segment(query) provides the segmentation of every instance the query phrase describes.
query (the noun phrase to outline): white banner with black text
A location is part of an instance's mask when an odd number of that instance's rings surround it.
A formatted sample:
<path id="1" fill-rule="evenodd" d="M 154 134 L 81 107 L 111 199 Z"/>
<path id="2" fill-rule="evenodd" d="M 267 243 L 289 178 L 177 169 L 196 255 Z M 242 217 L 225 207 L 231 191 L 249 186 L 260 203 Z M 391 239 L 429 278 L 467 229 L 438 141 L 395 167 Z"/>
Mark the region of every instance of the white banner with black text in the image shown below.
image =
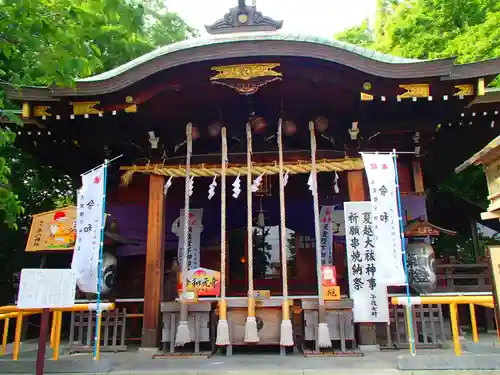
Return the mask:
<path id="1" fill-rule="evenodd" d="M 188 221 L 189 225 L 187 249 L 188 266 L 188 270 L 194 269 L 200 267 L 200 249 L 201 233 L 203 230 L 202 220 L 203 216 L 203 209 L 190 209 Z M 174 222 L 172 226 L 172 232 L 179 238 L 178 243 L 178 263 L 182 266 L 183 251 L 184 243 L 184 209 L 180 209 L 180 215 Z"/>
<path id="2" fill-rule="evenodd" d="M 406 281 L 403 263 L 400 226 L 397 200 L 396 173 L 394 162 L 393 153 L 379 154 L 363 153 L 362 155 L 365 167 L 373 210 L 373 218 L 376 249 L 377 254 L 384 258 L 384 266 L 382 272 L 383 281 L 389 286 L 405 285 Z"/>
<path id="3" fill-rule="evenodd" d="M 354 322 L 389 322 L 389 315 L 387 286 L 381 279 L 381 274 L 385 261 L 381 254 L 376 252 L 374 240 L 372 202 L 345 202 L 344 206 L 346 237 L 346 252 L 348 268 L 350 298 L 354 301 L 353 316 Z"/>
<path id="4" fill-rule="evenodd" d="M 82 176 L 82 188 L 78 191 L 77 200 L 76 235 L 76 240 L 71 267 L 75 273 L 77 286 L 83 293 L 97 293 L 97 288 L 99 257 L 101 242 L 101 231 L 104 224 L 104 211 L 103 207 L 104 201 L 104 176 L 105 170 L 103 166 L 95 170 Z"/>
<path id="5" fill-rule="evenodd" d="M 333 249 L 332 251 L 333 243 L 333 220 L 332 222 L 333 216 L 334 206 L 322 206 L 320 212 L 320 237 L 321 257 L 321 261 L 322 265 L 333 265 Z"/>

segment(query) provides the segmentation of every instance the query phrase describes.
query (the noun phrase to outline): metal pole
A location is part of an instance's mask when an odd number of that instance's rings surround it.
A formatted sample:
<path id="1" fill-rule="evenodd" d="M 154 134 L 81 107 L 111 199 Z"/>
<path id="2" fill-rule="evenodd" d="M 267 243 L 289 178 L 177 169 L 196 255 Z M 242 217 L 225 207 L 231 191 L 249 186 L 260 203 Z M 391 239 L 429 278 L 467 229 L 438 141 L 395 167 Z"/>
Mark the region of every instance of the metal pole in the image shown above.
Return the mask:
<path id="1" fill-rule="evenodd" d="M 48 330 L 48 324 L 50 312 L 49 308 L 43 308 L 41 316 L 40 333 L 38 349 L 37 354 L 35 374 L 38 375 L 43 375 L 44 371 L 45 353 L 46 349 L 46 345 Z"/>
<path id="2" fill-rule="evenodd" d="M 82 176 L 92 172 L 101 167 L 104 163 L 103 163 L 81 174 L 80 176 Z M 113 158 L 108 161 L 107 162 L 108 165 L 112 162 L 124 156 L 123 155 L 123 154 L 120 155 Z M 106 164 L 106 161 L 105 162 Z"/>
<path id="3" fill-rule="evenodd" d="M 401 197 L 400 193 L 398 171 L 397 164 L 396 151 L 394 148 L 393 153 L 393 157 L 395 173 L 396 191 L 398 209 L 399 225 L 400 226 L 401 242 L 403 257 L 404 267 L 406 282 L 406 294 L 408 302 L 408 329 L 410 349 L 412 355 L 415 355 L 415 335 L 414 331 L 411 304 L 411 299 L 409 285 L 409 277 L 407 260 L 406 245 L 403 222 L 402 213 Z"/>
<path id="4" fill-rule="evenodd" d="M 107 178 L 107 172 L 108 160 L 105 160 L 103 170 L 102 212 L 101 231 L 101 235 L 99 253 L 98 269 L 97 290 L 96 315 L 96 320 L 94 340 L 94 345 L 93 356 L 94 360 L 98 360 L 99 358 L 100 339 L 101 313 L 101 296 L 102 270 L 103 247 L 104 243 L 105 221 L 106 190 Z M 119 157 L 112 159 L 115 160 Z"/>

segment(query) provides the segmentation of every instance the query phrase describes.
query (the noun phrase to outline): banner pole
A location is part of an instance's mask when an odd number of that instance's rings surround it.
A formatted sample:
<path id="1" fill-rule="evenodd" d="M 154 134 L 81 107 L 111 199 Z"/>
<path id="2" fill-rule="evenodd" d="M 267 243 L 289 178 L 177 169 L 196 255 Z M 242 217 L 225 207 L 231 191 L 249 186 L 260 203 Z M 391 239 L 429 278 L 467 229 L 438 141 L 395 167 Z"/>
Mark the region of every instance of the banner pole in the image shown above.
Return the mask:
<path id="1" fill-rule="evenodd" d="M 101 234 L 99 252 L 97 288 L 96 315 L 96 321 L 94 339 L 93 360 L 99 360 L 100 352 L 100 337 L 101 317 L 102 317 L 100 305 L 101 301 L 102 266 L 103 251 L 104 239 L 106 215 L 105 216 L 106 196 L 107 172 L 108 160 L 106 159 L 103 165 L 103 184 L 102 209 L 101 230 Z M 114 158 L 114 160 L 118 158 Z"/>
<path id="2" fill-rule="evenodd" d="M 400 230 L 402 251 L 403 255 L 403 263 L 406 281 L 407 313 L 407 320 L 409 339 L 409 345 L 412 355 L 416 355 L 415 348 L 415 334 L 413 324 L 413 320 L 411 304 L 411 300 L 409 282 L 409 275 L 407 259 L 406 245 L 403 222 L 402 213 L 401 197 L 400 192 L 398 171 L 397 162 L 397 154 L 395 149 L 393 149 L 393 157 L 395 173 L 396 191 L 397 200 L 398 208 L 398 214 Z"/>
<path id="3" fill-rule="evenodd" d="M 80 176 L 82 176 L 92 172 L 101 167 L 104 163 L 102 164 L 97 165 L 99 166 L 94 167 L 91 169 L 85 172 L 80 174 Z M 121 154 L 109 160 L 108 159 L 107 165 L 108 165 L 112 162 L 124 156 Z"/>

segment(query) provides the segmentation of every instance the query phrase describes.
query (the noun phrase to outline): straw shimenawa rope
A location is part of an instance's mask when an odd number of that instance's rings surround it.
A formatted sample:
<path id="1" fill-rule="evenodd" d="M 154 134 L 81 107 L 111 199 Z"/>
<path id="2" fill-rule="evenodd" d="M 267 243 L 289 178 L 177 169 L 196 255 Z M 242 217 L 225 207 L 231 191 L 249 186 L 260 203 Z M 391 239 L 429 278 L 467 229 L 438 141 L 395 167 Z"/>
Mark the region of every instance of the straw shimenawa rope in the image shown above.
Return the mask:
<path id="1" fill-rule="evenodd" d="M 282 314 L 282 318 L 280 334 L 280 346 L 294 346 L 293 335 L 293 330 L 289 314 L 290 313 L 290 309 L 288 297 L 288 281 L 287 262 L 288 256 L 286 249 L 287 244 L 286 237 L 286 224 L 284 179 L 283 156 L 282 131 L 282 120 L 280 117 L 278 125 L 278 137 L 279 159 L 279 190 L 280 212 L 280 246 L 281 250 L 283 294 Z"/>
<path id="2" fill-rule="evenodd" d="M 221 210 L 220 241 L 221 245 L 220 286 L 219 319 L 217 329 L 216 345 L 221 346 L 230 345 L 229 329 L 227 319 L 226 283 L 226 169 L 228 161 L 227 156 L 227 144 L 226 127 L 222 127 L 221 132 L 222 151 L 221 168 Z"/>
<path id="3" fill-rule="evenodd" d="M 180 177 L 184 177 L 187 169 L 183 166 L 167 166 L 159 164 L 157 165 L 135 166 L 124 166 L 119 169 L 126 171 L 122 176 L 122 183 L 127 186 L 131 181 L 134 173 L 154 174 L 166 176 Z M 345 158 L 343 159 L 323 159 L 318 161 L 316 165 L 317 172 L 338 172 L 364 169 L 363 161 L 359 158 Z M 212 177 L 222 175 L 220 166 L 202 165 L 193 166 L 190 170 L 190 175 L 197 177 Z M 274 163 L 262 163 L 252 165 L 252 175 L 259 175 L 263 174 L 270 175 L 279 174 L 279 166 Z M 307 162 L 297 162 L 293 163 L 284 163 L 284 166 L 289 174 L 306 174 L 311 172 L 312 165 Z M 236 176 L 245 174 L 247 171 L 247 166 L 233 165 L 226 169 L 226 176 Z"/>
<path id="4" fill-rule="evenodd" d="M 255 303 L 253 285 L 253 227 L 252 223 L 253 219 L 252 212 L 252 163 L 251 159 L 252 151 L 252 136 L 250 123 L 246 123 L 247 145 L 247 236 L 248 258 L 247 264 L 248 270 L 248 313 L 245 325 L 245 333 L 244 342 L 254 343 L 259 341 L 257 325 L 255 314 Z"/>
<path id="5" fill-rule="evenodd" d="M 309 123 L 311 147 L 311 162 L 312 188 L 314 212 L 315 234 L 316 260 L 317 283 L 318 293 L 318 316 L 319 320 L 317 341 L 320 348 L 328 348 L 332 346 L 329 330 L 326 320 L 326 312 L 322 290 L 322 276 L 321 257 L 320 234 L 319 211 L 317 181 L 316 158 L 316 142 L 315 135 L 314 124 L 311 120 Z"/>
<path id="6" fill-rule="evenodd" d="M 190 196 L 189 192 L 190 182 L 190 160 L 192 152 L 192 124 L 188 123 L 186 127 L 186 138 L 187 142 L 185 184 L 185 197 L 184 220 L 184 239 L 182 256 L 182 293 L 180 303 L 181 303 L 180 314 L 180 319 L 176 334 L 175 345 L 178 346 L 182 346 L 192 341 L 188 325 L 188 307 L 184 299 L 186 290 L 186 280 L 188 269 L 188 243 L 189 221 L 189 206 Z"/>

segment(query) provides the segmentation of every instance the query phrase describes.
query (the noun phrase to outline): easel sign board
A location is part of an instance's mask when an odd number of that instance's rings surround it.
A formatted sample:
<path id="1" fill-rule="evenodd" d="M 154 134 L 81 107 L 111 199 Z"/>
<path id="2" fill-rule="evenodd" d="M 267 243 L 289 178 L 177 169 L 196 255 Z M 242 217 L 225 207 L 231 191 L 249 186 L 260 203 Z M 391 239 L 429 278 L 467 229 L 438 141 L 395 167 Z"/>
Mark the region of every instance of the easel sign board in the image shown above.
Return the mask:
<path id="1" fill-rule="evenodd" d="M 76 280 L 75 273 L 70 269 L 23 269 L 21 273 L 19 290 L 17 303 L 17 307 L 21 309 L 67 308 L 71 307 L 75 304 Z"/>
<path id="2" fill-rule="evenodd" d="M 495 310 L 497 321 L 499 321 L 500 315 L 500 262 L 500 245 L 492 245 L 487 247 L 487 251 L 489 254 L 489 258 L 491 277 L 493 289 L 493 295 Z"/>

